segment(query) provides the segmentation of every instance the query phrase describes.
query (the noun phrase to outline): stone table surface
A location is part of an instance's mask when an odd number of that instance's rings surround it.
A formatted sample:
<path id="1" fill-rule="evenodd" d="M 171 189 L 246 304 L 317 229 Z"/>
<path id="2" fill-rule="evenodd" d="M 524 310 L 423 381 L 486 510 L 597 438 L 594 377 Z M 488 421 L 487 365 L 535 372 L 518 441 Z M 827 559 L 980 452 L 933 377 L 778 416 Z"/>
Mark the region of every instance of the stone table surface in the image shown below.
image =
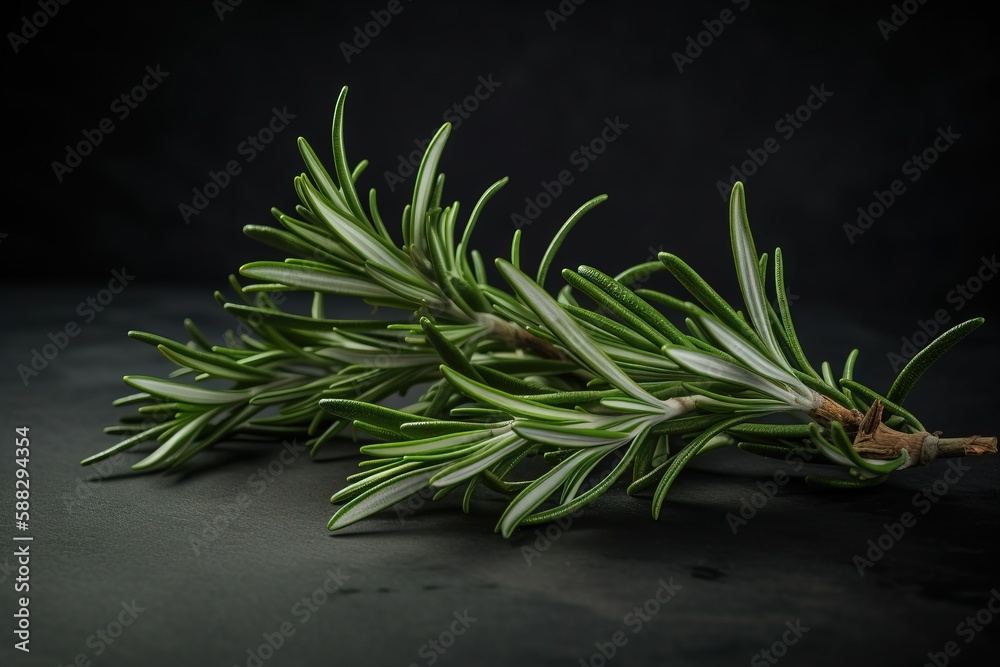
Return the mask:
<path id="1" fill-rule="evenodd" d="M 152 348 L 125 338 L 129 327 L 182 337 L 182 317 L 193 314 L 206 332 L 217 336 L 231 325 L 205 290 L 135 286 L 93 316 L 75 308 L 89 294 L 85 287 L 19 288 L 8 296 L 3 335 L 2 425 L 7 453 L 0 461 L 5 510 L 13 514 L 14 427 L 31 427 L 30 655 L 11 648 L 17 572 L 13 526 L 0 559 L 4 665 L 205 665 L 259 667 L 277 665 L 770 665 L 993 665 L 1000 650 L 1000 579 L 996 530 L 1000 521 L 1000 458 L 958 459 L 900 472 L 881 487 L 860 492 L 823 491 L 804 484 L 804 475 L 821 469 L 726 450 L 706 454 L 679 478 L 658 521 L 651 519 L 649 496 L 632 497 L 616 486 L 568 523 L 522 529 L 507 541 L 492 532 L 503 506 L 499 497 L 483 495 L 466 517 L 451 503 L 414 502 L 332 535 L 324 527 L 333 509 L 327 501 L 361 460 L 350 441 L 335 442 L 312 459 L 301 447 L 239 443 L 222 444 L 173 476 L 130 474 L 139 453 L 123 454 L 101 467 L 81 468 L 78 461 L 114 442 L 101 430 L 126 412 L 110 402 L 128 392 L 122 374 L 161 374 L 170 367 Z M 911 407 L 931 427 L 952 435 L 997 434 L 998 335 L 988 325 L 946 356 L 914 393 Z M 841 360 L 854 344 L 863 350 L 858 373 L 876 389 L 892 379 L 886 355 L 897 344 L 891 336 L 827 310 L 804 311 L 799 331 L 808 348 Z M 72 321 L 81 329 L 26 387 L 16 368 Z"/>

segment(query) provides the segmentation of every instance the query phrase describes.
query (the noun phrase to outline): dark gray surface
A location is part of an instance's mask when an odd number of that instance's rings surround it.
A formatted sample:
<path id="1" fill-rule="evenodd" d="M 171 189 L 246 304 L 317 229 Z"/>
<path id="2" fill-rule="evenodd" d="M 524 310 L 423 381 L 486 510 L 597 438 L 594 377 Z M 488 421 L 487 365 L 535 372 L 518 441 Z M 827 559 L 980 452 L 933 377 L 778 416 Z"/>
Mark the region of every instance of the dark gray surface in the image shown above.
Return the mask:
<path id="1" fill-rule="evenodd" d="M 11 318 L 3 326 L 2 486 L 11 497 L 13 427 L 30 425 L 32 498 L 31 656 L 11 650 L 12 575 L 2 572 L 3 665 L 69 665 L 81 653 L 94 665 L 247 665 L 249 651 L 287 620 L 295 631 L 263 665 L 428 665 L 430 654 L 420 648 L 449 629 L 456 612 L 476 619 L 434 665 L 582 664 L 619 630 L 627 640 L 608 665 L 744 665 L 781 638 L 788 621 L 810 628 L 779 662 L 783 665 L 919 665 L 954 640 L 961 652 L 949 665 L 993 665 L 1000 645 L 1000 618 L 966 642 L 955 626 L 984 607 L 1000 580 L 996 567 L 1000 459 L 962 460 L 968 469 L 925 514 L 913 496 L 946 475 L 947 463 L 902 472 L 881 488 L 859 493 L 821 492 L 793 478 L 734 536 L 725 518 L 785 464 L 735 452 L 712 452 L 681 476 L 658 523 L 651 520 L 649 498 L 629 498 L 617 487 L 592 505 L 528 564 L 526 554 L 539 537 L 531 527 L 504 541 L 491 530 L 502 509 L 498 498 L 482 497 L 468 518 L 449 505 L 428 504 L 403 520 L 391 511 L 332 537 L 324 528 L 333 508 L 326 501 L 358 463 L 350 444 L 334 444 L 311 461 L 306 453 L 279 465 L 278 448 L 245 444 L 226 444 L 174 476 L 127 474 L 138 454 L 127 454 L 102 471 L 77 466 L 78 460 L 115 442 L 100 431 L 125 412 L 109 402 L 127 392 L 122 374 L 155 374 L 169 368 L 153 349 L 125 338 L 126 329 L 137 327 L 179 337 L 182 317 L 195 314 L 211 336 L 227 327 L 206 290 L 158 290 L 137 283 L 122 294 L 25 388 L 15 367 L 75 315 L 75 305 L 93 291 L 87 287 L 19 291 L 5 298 Z M 996 336 L 989 324 L 944 359 L 913 397 L 913 407 L 928 425 L 950 434 L 996 433 Z M 854 343 L 863 347 L 859 375 L 879 388 L 891 375 L 885 357 L 894 341 L 871 326 L 803 307 L 799 325 L 808 350 L 840 360 Z M 917 518 L 879 562 L 860 576 L 852 560 L 907 510 Z M 133 600 L 143 611 L 99 657 L 89 637 L 109 624 Z M 331 571 L 344 581 L 304 624 L 294 605 L 323 585 Z M 679 586 L 676 596 L 642 624 L 626 614 L 658 593 L 661 579 Z M 197 555 L 191 543 L 213 519 L 223 528 Z M 270 465 L 281 474 L 259 486 L 251 476 Z M 235 516 L 228 509 L 242 497 L 250 500 Z"/>

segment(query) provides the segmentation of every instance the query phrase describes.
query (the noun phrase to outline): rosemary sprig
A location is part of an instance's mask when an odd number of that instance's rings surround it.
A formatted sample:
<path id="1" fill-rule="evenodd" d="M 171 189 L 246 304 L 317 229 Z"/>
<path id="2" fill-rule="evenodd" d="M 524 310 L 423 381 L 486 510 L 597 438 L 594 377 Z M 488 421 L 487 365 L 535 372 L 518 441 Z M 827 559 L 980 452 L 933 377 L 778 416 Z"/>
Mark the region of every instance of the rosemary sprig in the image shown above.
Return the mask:
<path id="1" fill-rule="evenodd" d="M 345 87 L 338 100 L 333 123 L 334 174 L 325 169 L 308 143 L 298 140 L 307 171 L 294 179 L 299 200 L 294 216 L 273 210 L 280 227 L 247 226 L 245 233 L 289 255 L 282 261 L 256 261 L 239 269 L 250 285 L 231 279 L 237 302 L 216 294 L 221 304 L 253 333 L 227 336 L 226 346 L 214 345 L 188 320 L 191 341 L 182 343 L 139 331 L 130 336 L 154 345 L 179 368 L 169 380 L 129 375 L 124 381 L 140 391 L 116 402 L 161 417 L 156 426 L 133 426 L 135 419 L 107 430 L 130 437 L 82 462 L 86 465 L 151 439 L 159 446 L 132 467 L 137 470 L 172 469 L 221 440 L 306 435 L 314 453 L 349 424 L 386 442 L 361 446 L 366 464 L 332 500 L 342 505 L 328 525 L 338 530 L 430 487 L 438 499 L 461 487 L 465 512 L 479 483 L 511 497 L 496 529 L 507 537 L 520 525 L 554 520 L 594 500 L 631 469 L 630 494 L 654 486 L 652 512 L 658 517 L 668 490 L 689 460 L 716 447 L 735 446 L 768 457 L 802 449 L 821 454 L 837 471 L 808 481 L 839 487 L 865 487 L 883 482 L 893 471 L 946 456 L 996 452 L 996 438 L 942 439 L 928 431 L 902 404 L 916 381 L 945 350 L 983 323 L 975 318 L 944 333 L 907 364 L 884 396 L 855 380 L 856 349 L 838 379 L 825 361 L 817 373 L 800 345 L 787 303 L 781 250 L 774 250 L 773 274 L 777 311 L 767 299 L 768 255 L 758 255 L 749 226 L 742 183 L 733 186 L 729 236 L 745 309 L 737 311 L 681 259 L 668 252 L 613 277 L 587 265 L 561 272 L 566 284 L 552 296 L 542 288 L 559 247 L 578 220 L 606 197 L 596 197 L 579 208 L 555 235 L 532 279 L 519 264 L 520 230 L 515 232 L 510 259 L 495 260 L 507 286 L 490 285 L 481 255 L 470 247 L 470 238 L 487 202 L 507 181 L 496 181 L 480 198 L 459 232 L 459 204 L 442 205 L 444 177 L 437 169 L 451 127 L 445 123 L 428 146 L 417 175 L 412 201 L 402 213 L 402 244 L 396 243 L 380 217 L 373 188 L 365 211 L 355 186 L 367 163 L 349 169 L 343 142 Z M 355 298 L 398 314 L 397 319 L 328 319 L 324 301 L 326 294 Z M 626 286 L 629 275 L 655 268 L 670 271 L 688 294 L 680 296 Z M 270 294 L 292 291 L 313 295 L 309 314 L 285 313 Z M 379 406 L 388 396 L 430 383 L 415 402 L 400 411 Z M 544 461 L 545 472 L 521 479 L 528 458 Z M 772 424 L 761 420 L 772 414 L 795 414 L 800 424 Z M 592 301 L 600 310 L 584 308 L 577 296 Z"/>

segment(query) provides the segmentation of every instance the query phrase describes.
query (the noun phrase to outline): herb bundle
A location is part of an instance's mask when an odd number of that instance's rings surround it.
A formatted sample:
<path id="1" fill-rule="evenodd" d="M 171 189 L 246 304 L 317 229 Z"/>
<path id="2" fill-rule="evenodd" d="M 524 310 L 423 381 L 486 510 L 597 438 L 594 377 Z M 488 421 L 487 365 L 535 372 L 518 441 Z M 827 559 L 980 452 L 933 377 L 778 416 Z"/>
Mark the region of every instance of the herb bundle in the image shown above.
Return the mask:
<path id="1" fill-rule="evenodd" d="M 996 437 L 940 438 L 902 406 L 913 385 L 934 361 L 983 322 L 971 319 L 945 332 L 912 359 L 883 394 L 854 379 L 855 349 L 837 377 L 829 363 L 811 366 L 797 338 L 787 302 L 781 250 L 759 255 L 750 233 L 742 184 L 733 186 L 729 232 L 744 309 L 733 308 L 682 259 L 668 252 L 613 276 L 587 265 L 561 271 L 565 284 L 553 295 L 542 289 L 560 245 L 583 215 L 606 198 L 599 196 L 582 205 L 560 228 L 531 276 L 520 262 L 521 230 L 514 232 L 509 257 L 495 260 L 505 284 L 490 284 L 482 255 L 469 245 L 478 219 L 507 178 L 490 185 L 467 215 L 443 199 L 444 176 L 437 169 L 451 127 L 445 123 L 428 145 L 416 177 L 412 200 L 402 213 L 402 245 L 392 237 L 381 217 L 373 188 L 364 207 L 356 185 L 368 163 L 350 167 L 343 145 L 345 87 L 337 102 L 333 123 L 333 173 L 328 172 L 305 139 L 298 142 L 307 171 L 293 180 L 300 202 L 292 215 L 273 209 L 279 227 L 247 225 L 246 234 L 285 253 L 284 261 L 256 261 L 239 268 L 248 285 L 231 276 L 233 300 L 217 292 L 217 300 L 249 333 L 228 333 L 225 345 L 213 345 L 191 320 L 184 322 L 192 340 L 185 343 L 134 330 L 129 336 L 156 346 L 178 368 L 167 378 L 125 376 L 125 382 L 139 391 L 115 403 L 138 406 L 137 413 L 106 432 L 125 436 L 116 445 L 82 461 L 85 466 L 152 439 L 158 446 L 131 467 L 143 471 L 175 468 L 210 446 L 225 441 L 307 437 L 313 454 L 349 426 L 384 441 L 361 446 L 362 468 L 331 500 L 341 505 L 328 524 L 337 530 L 429 488 L 437 499 L 458 490 L 465 512 L 479 484 L 511 498 L 496 528 L 507 537 L 520 525 L 551 521 L 581 508 L 628 474 L 630 495 L 653 487 L 652 513 L 657 518 L 672 482 L 692 457 L 729 445 L 760 455 L 819 454 L 831 464 L 831 474 L 806 478 L 810 483 L 848 488 L 878 485 L 894 471 L 942 457 L 995 453 Z M 355 299 L 398 314 L 396 319 L 341 320 L 327 315 L 327 297 Z M 629 287 L 635 277 L 654 271 L 670 272 L 685 290 L 679 294 Z M 306 315 L 284 311 L 272 295 L 284 292 L 310 293 L 313 305 Z M 399 410 L 381 406 L 391 396 L 419 390 L 415 402 Z M 776 309 L 766 296 L 769 283 L 777 296 Z M 774 414 L 792 415 L 787 423 L 774 424 Z"/>

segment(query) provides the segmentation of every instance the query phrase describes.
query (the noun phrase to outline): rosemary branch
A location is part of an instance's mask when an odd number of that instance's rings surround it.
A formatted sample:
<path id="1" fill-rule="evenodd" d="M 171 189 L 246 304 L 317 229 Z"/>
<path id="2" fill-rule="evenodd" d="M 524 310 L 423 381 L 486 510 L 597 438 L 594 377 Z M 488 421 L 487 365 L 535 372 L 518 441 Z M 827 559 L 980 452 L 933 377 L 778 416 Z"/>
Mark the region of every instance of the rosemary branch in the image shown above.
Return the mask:
<path id="1" fill-rule="evenodd" d="M 983 323 L 979 317 L 947 330 L 910 361 L 883 396 L 854 379 L 857 350 L 851 353 L 838 380 L 827 362 L 815 371 L 798 340 L 788 307 L 781 250 L 774 250 L 773 280 L 777 309 L 767 299 L 768 255 L 757 253 L 748 223 L 742 183 L 733 187 L 730 209 L 731 245 L 745 309 L 737 311 L 678 256 L 667 253 L 613 277 L 587 265 L 561 272 L 565 283 L 553 296 L 541 287 L 560 245 L 581 217 L 607 197 L 592 198 L 570 217 L 548 247 L 533 278 L 520 266 L 520 229 L 514 233 L 510 259 L 495 260 L 506 286 L 490 285 L 482 256 L 470 247 L 472 233 L 487 204 L 508 179 L 486 188 L 459 230 L 459 203 L 443 204 L 444 175 L 437 168 L 451 128 L 445 123 L 428 145 L 402 218 L 402 243 L 394 241 L 380 215 L 373 188 L 365 210 L 355 186 L 368 163 L 350 169 L 342 139 L 346 87 L 337 101 L 333 124 L 333 174 L 327 171 L 305 139 L 298 142 L 307 171 L 293 180 L 300 202 L 293 215 L 272 211 L 281 227 L 246 226 L 246 234 L 286 253 L 283 261 L 257 261 L 239 268 L 248 285 L 230 278 L 236 301 L 217 293 L 218 302 L 250 332 L 227 335 L 226 345 L 213 345 L 190 320 L 185 323 L 192 340 L 182 343 L 148 333 L 130 332 L 131 337 L 153 345 L 179 368 L 167 379 L 126 375 L 125 382 L 139 391 L 115 403 L 138 406 L 138 414 L 107 430 L 128 437 L 83 461 L 86 465 L 152 439 L 158 446 L 132 467 L 136 470 L 172 469 L 219 441 L 307 436 L 313 453 L 350 425 L 383 441 L 362 446 L 363 466 L 331 500 L 342 505 L 329 522 L 338 530 L 430 487 L 438 499 L 461 487 L 465 512 L 479 483 L 511 497 L 496 529 L 508 537 L 520 525 L 553 520 L 578 509 L 606 491 L 631 468 L 630 494 L 654 486 L 652 509 L 656 518 L 677 475 L 693 457 L 718 447 L 735 446 L 769 457 L 802 450 L 821 454 L 839 473 L 806 479 L 814 484 L 859 488 L 881 483 L 894 471 L 941 457 L 995 453 L 996 437 L 942 438 L 926 429 L 902 404 L 918 379 L 948 349 Z M 396 319 L 345 320 L 326 317 L 326 296 L 355 298 L 398 315 Z M 669 271 L 686 291 L 681 296 L 626 286 L 630 274 L 655 269 Z M 285 292 L 311 294 L 309 314 L 284 312 L 273 295 Z M 427 386 L 413 403 L 398 411 L 381 405 L 388 396 Z M 521 479 L 528 457 L 549 464 L 541 475 Z M 762 419 L 773 414 L 797 415 L 798 423 L 772 424 Z"/>

